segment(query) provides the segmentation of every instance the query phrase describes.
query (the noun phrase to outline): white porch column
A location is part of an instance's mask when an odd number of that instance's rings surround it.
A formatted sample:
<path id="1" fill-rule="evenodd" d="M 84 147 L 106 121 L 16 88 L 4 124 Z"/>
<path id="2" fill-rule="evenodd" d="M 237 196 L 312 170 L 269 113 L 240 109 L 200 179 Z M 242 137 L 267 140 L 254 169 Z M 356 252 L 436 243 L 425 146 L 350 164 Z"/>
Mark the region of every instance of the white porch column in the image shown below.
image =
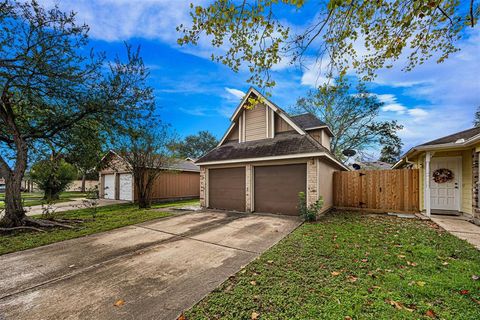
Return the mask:
<path id="1" fill-rule="evenodd" d="M 426 152 L 425 165 L 425 191 L 424 193 L 425 203 L 426 214 L 429 218 L 431 215 L 431 203 L 430 182 L 430 163 L 432 155 L 432 153 L 430 152 Z"/>

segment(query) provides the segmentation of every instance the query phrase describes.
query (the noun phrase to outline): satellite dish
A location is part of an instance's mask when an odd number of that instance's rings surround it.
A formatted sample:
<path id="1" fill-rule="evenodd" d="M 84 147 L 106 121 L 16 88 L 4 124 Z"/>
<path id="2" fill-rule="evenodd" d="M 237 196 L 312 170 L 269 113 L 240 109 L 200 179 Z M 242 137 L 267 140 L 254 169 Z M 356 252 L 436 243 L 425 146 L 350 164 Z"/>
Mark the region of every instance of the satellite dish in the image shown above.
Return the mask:
<path id="1" fill-rule="evenodd" d="M 359 164 L 355 163 L 351 165 L 353 166 L 352 167 L 356 170 L 360 170 L 361 168 L 361 166 Z"/>
<path id="2" fill-rule="evenodd" d="M 355 155 L 356 153 L 356 151 L 352 149 L 347 149 L 342 151 L 343 155 L 348 156 L 346 157 L 351 157 Z"/>

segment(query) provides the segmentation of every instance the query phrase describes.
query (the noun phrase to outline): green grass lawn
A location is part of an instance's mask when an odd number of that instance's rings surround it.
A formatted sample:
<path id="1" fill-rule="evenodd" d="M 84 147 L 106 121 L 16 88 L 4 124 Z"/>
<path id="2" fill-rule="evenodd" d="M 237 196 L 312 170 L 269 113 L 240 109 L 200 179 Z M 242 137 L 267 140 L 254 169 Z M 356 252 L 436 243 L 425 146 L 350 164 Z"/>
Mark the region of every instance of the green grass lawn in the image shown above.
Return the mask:
<path id="1" fill-rule="evenodd" d="M 86 221 L 77 225 L 78 228 L 72 230 L 56 228 L 45 232 L 27 231 L 16 232 L 6 235 L 0 235 L 0 255 L 8 253 L 36 247 L 60 241 L 79 237 L 109 230 L 150 220 L 165 217 L 172 214 L 156 209 L 139 209 L 134 205 L 127 204 L 99 207 L 95 219 L 92 219 L 91 211 L 87 209 L 73 210 L 56 214 L 56 218 L 69 219 L 85 219 Z M 181 205 L 181 203 L 175 202 L 169 205 Z"/>
<path id="2" fill-rule="evenodd" d="M 45 201 L 42 200 L 44 194 L 41 192 L 35 192 L 31 193 L 22 193 L 22 198 L 24 202 L 24 207 L 40 205 Z M 78 192 L 62 192 L 59 196 L 60 199 L 56 201 L 56 203 L 67 202 L 72 200 L 75 198 L 80 198 L 88 196 L 86 193 Z M 4 208 L 4 203 L 5 195 L 4 193 L 0 193 L 0 208 Z"/>
<path id="3" fill-rule="evenodd" d="M 187 319 L 430 319 L 480 319 L 480 280 L 475 280 L 480 274 L 480 252 L 467 243 L 435 227 L 434 223 L 411 219 L 404 219 L 378 215 L 374 216 L 355 213 L 337 212 L 327 215 L 314 224 L 305 224 L 227 281 L 190 310 L 185 313 Z"/>

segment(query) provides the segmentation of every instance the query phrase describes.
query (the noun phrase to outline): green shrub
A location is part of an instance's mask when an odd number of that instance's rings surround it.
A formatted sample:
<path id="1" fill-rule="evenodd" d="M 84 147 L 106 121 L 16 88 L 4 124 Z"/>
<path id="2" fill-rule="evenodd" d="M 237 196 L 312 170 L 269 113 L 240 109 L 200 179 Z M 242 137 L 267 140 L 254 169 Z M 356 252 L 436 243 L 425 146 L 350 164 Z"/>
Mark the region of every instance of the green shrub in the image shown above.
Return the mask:
<path id="1" fill-rule="evenodd" d="M 307 206 L 306 201 L 306 196 L 304 192 L 299 192 L 298 197 L 298 204 L 300 216 L 306 221 L 310 222 L 315 221 L 320 210 L 323 206 L 324 202 L 322 197 L 321 197 L 314 203 L 309 206 Z"/>
<path id="2" fill-rule="evenodd" d="M 77 171 L 75 167 L 61 158 L 60 160 L 43 160 L 38 162 L 33 165 L 30 174 L 32 179 L 44 193 L 44 199 L 49 201 L 58 199 L 60 193 L 64 191 L 68 186 L 77 176 Z"/>

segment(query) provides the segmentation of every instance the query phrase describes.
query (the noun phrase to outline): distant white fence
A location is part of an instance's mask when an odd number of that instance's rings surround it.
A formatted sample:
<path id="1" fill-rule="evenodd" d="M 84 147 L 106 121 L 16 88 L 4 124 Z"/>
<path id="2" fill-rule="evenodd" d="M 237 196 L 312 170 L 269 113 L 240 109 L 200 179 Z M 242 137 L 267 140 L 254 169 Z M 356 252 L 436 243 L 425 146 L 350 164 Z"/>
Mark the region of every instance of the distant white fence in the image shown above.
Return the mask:
<path id="1" fill-rule="evenodd" d="M 83 180 L 74 180 L 68 187 L 66 191 L 71 191 L 69 192 L 76 191 L 81 191 L 82 181 Z M 96 185 L 98 188 L 99 182 L 98 180 L 86 180 L 85 183 L 85 190 L 88 190 L 94 188 Z"/>

